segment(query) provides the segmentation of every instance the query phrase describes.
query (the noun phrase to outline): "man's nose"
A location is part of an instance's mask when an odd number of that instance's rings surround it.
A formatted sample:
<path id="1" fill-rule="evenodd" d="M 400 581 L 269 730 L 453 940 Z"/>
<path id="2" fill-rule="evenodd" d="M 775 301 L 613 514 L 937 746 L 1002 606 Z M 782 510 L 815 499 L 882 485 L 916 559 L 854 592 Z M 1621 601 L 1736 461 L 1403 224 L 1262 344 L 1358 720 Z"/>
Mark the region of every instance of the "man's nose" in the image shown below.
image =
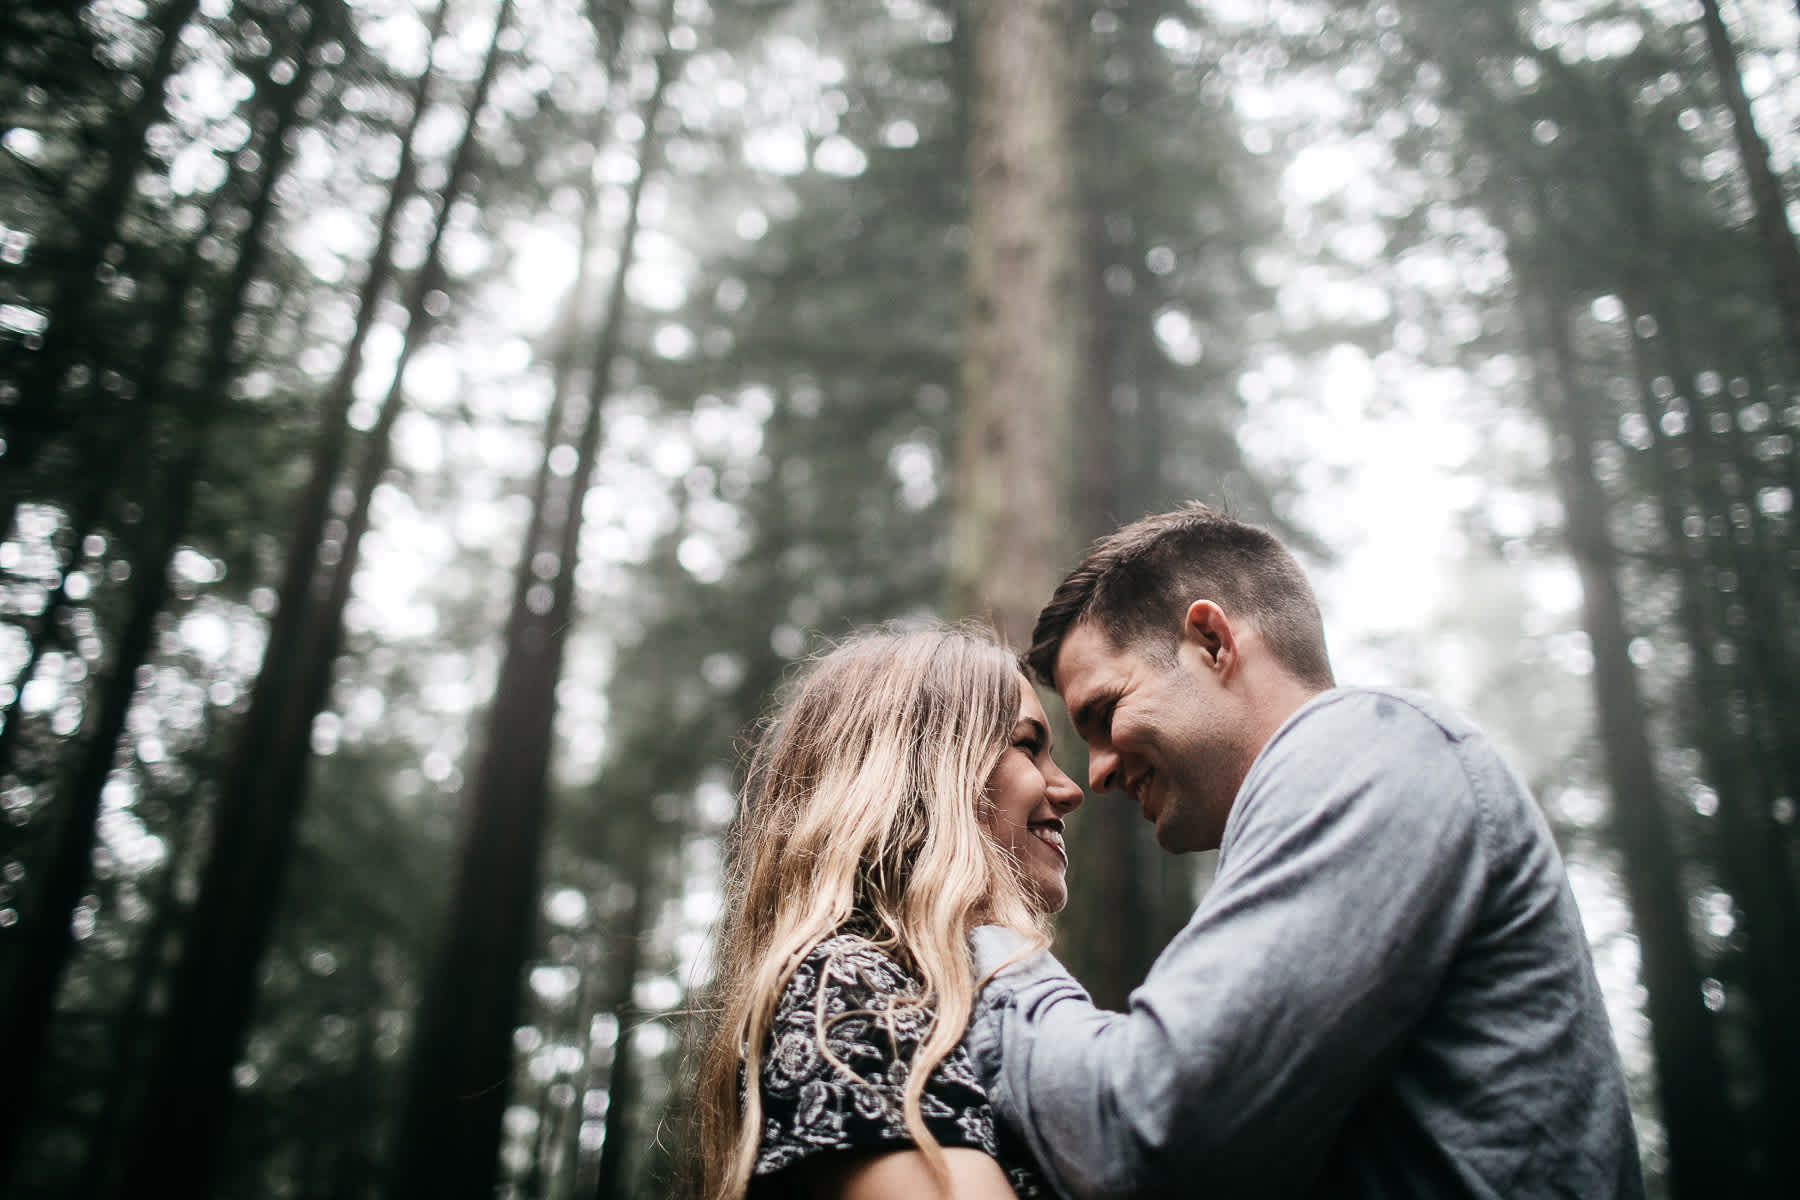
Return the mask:
<path id="1" fill-rule="evenodd" d="M 1109 748 L 1097 748 L 1090 746 L 1088 771 L 1091 790 L 1097 793 L 1110 791 L 1122 787 L 1122 782 L 1116 778 L 1119 765 L 1118 755 Z"/>

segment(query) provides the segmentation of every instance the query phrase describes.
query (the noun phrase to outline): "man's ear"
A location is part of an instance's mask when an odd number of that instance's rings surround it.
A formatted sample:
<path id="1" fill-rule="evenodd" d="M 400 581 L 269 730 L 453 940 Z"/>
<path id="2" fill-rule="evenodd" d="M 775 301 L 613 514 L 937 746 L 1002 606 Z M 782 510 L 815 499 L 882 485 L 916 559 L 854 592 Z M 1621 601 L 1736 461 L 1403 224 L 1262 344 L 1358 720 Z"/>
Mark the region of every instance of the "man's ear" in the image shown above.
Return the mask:
<path id="1" fill-rule="evenodd" d="M 1194 646 L 1217 668 L 1227 667 L 1235 662 L 1237 648 L 1235 631 L 1227 614 L 1215 603 L 1209 600 L 1196 600 L 1191 603 L 1184 615 L 1182 637 L 1183 642 Z"/>

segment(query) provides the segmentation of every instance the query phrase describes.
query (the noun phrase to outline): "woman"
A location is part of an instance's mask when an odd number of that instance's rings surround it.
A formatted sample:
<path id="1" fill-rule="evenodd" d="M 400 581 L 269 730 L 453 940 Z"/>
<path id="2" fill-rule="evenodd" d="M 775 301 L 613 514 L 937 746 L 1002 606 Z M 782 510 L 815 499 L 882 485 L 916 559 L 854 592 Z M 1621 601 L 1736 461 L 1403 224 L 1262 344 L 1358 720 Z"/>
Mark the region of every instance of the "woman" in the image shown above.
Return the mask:
<path id="1" fill-rule="evenodd" d="M 1066 902 L 1062 816 L 1081 803 L 1082 791 L 1052 762 L 1048 721 L 1014 657 L 983 632 L 936 630 L 861 635 L 820 658 L 766 730 L 752 757 L 741 814 L 732 834 L 711 1028 L 701 1054 L 697 1100 L 700 1162 L 705 1200 L 787 1194 L 862 1200 L 939 1195 L 976 1198 L 1051 1195 L 1020 1148 L 996 1124 L 961 1042 L 975 993 L 964 937 L 975 923 L 1005 923 L 1045 940 L 1043 921 Z"/>

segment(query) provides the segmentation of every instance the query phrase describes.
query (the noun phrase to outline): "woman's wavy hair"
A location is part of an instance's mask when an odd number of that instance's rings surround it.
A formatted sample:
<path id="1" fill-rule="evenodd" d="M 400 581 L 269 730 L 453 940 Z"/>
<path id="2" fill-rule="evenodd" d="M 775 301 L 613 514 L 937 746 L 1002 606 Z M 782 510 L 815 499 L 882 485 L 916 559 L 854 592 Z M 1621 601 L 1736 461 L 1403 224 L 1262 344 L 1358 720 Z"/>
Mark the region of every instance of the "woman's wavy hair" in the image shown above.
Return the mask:
<path id="1" fill-rule="evenodd" d="M 815 946 L 848 924 L 883 948 L 923 982 L 923 993 L 894 1003 L 923 1008 L 931 1022 L 912 1062 L 902 1100 L 903 1124 L 941 1182 L 949 1182 L 942 1149 L 923 1124 L 919 1099 L 929 1074 L 963 1037 L 975 994 L 965 934 L 977 922 L 1004 923 L 1048 941 L 1015 863 L 986 837 L 979 822 L 987 780 L 1009 745 L 1018 712 L 1022 670 L 1015 656 L 981 628 L 963 627 L 864 632 L 815 659 L 763 726 L 749 764 L 740 811 L 727 841 L 724 910 L 715 936 L 715 970 L 709 1002 L 702 1006 L 694 1110 L 701 1191 L 706 1200 L 737 1200 L 748 1187 L 762 1123 L 757 1083 L 778 1000 L 795 969 Z M 822 1016 L 817 1035 L 828 1062 L 825 1028 Z"/>

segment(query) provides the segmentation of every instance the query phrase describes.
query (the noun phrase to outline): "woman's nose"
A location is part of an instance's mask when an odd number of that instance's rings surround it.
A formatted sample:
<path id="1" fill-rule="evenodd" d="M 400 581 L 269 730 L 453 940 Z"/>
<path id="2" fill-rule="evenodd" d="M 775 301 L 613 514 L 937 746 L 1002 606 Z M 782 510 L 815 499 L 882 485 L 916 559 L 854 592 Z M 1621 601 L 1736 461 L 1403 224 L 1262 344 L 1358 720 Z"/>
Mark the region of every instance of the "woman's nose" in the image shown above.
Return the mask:
<path id="1" fill-rule="evenodd" d="M 1078 784 L 1056 764 L 1051 763 L 1053 774 L 1048 780 L 1047 794 L 1052 804 L 1060 814 L 1070 812 L 1079 807 L 1084 801 L 1084 793 Z"/>

